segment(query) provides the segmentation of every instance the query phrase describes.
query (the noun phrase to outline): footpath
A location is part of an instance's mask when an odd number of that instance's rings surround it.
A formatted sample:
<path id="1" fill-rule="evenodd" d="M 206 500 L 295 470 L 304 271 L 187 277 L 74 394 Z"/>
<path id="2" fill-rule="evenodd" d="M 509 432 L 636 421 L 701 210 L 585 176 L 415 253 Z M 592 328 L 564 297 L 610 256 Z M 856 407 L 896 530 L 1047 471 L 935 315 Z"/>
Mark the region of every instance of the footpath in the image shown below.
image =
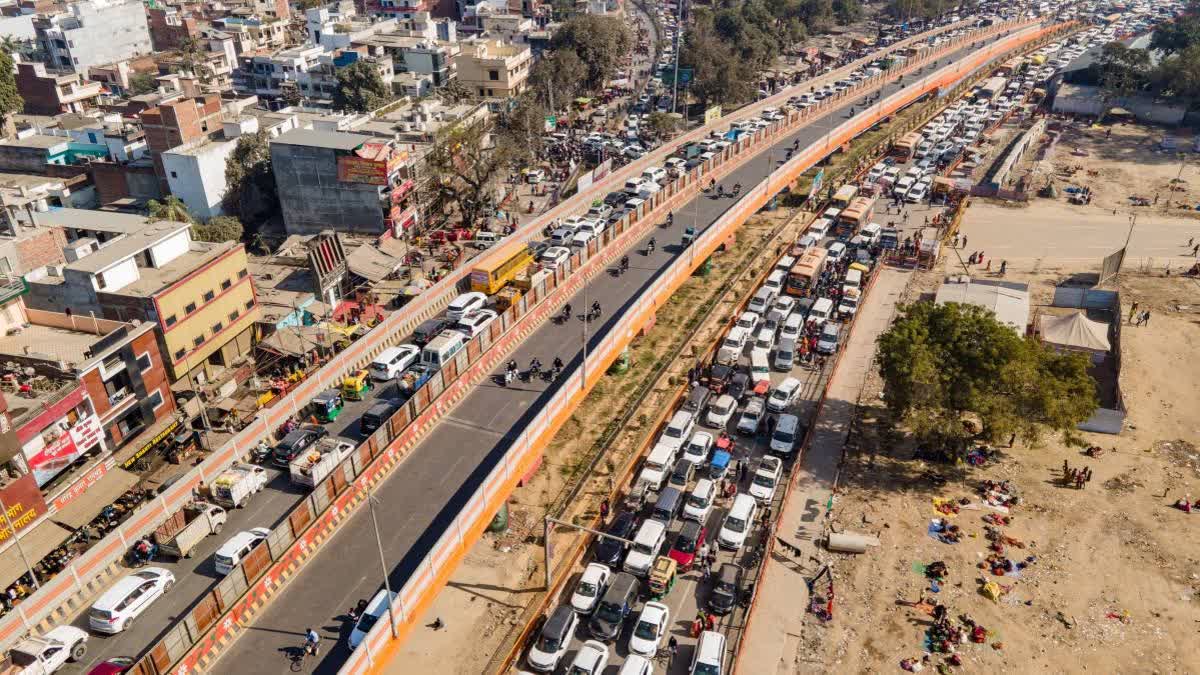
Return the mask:
<path id="1" fill-rule="evenodd" d="M 795 483 L 784 507 L 776 534 L 778 538 L 756 593 L 757 598 L 736 666 L 736 673 L 761 675 L 797 673 L 803 670 L 799 655 L 803 620 L 810 600 L 806 582 L 821 570 L 828 555 L 817 543 L 824 534 L 840 460 L 860 391 L 873 364 L 876 339 L 889 325 L 911 272 L 884 268 L 863 305 L 829 386 L 828 394 L 816 420 L 811 440 L 793 479 Z M 815 585 L 816 594 L 826 598 L 827 576 Z M 798 550 L 790 551 L 781 546 L 781 541 Z"/>

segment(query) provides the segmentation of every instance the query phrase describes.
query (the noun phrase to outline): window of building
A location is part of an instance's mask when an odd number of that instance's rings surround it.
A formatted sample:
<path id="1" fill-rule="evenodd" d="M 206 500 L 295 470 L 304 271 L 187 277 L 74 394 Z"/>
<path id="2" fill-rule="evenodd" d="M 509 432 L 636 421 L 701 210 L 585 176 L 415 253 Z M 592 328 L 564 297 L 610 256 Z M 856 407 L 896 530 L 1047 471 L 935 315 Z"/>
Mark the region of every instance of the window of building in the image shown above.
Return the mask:
<path id="1" fill-rule="evenodd" d="M 100 289 L 106 288 L 106 283 L 103 273 L 95 275 L 97 287 Z"/>
<path id="2" fill-rule="evenodd" d="M 224 327 L 222 322 L 216 322 L 212 327 L 212 331 L 214 335 L 220 332 Z"/>
<path id="3" fill-rule="evenodd" d="M 165 326 L 170 327 L 177 323 L 177 316 L 173 314 L 165 318 Z"/>
<path id="4" fill-rule="evenodd" d="M 239 271 L 237 275 L 238 279 L 240 279 L 244 278 L 248 275 L 248 271 L 245 269 L 243 269 Z"/>
<path id="5" fill-rule="evenodd" d="M 153 363 L 152 359 L 148 352 L 138 355 L 137 362 L 140 372 L 144 373 L 152 367 Z"/>
<path id="6" fill-rule="evenodd" d="M 203 298 L 204 302 L 208 302 L 213 300 L 215 296 L 215 292 L 211 290 L 204 293 Z"/>
<path id="7" fill-rule="evenodd" d="M 230 323 L 235 322 L 240 315 L 240 311 L 235 309 L 231 312 L 228 316 Z"/>
<path id="8" fill-rule="evenodd" d="M 494 90 L 490 88 L 488 88 L 487 91 L 487 96 L 491 97 L 494 96 Z"/>
<path id="9" fill-rule="evenodd" d="M 499 81 L 499 72 L 496 70 L 489 70 L 489 79 L 492 81 Z"/>
<path id="10" fill-rule="evenodd" d="M 153 409 L 157 410 L 162 407 L 165 401 L 160 391 L 154 391 L 148 398 L 148 400 L 151 404 Z"/>
<path id="11" fill-rule="evenodd" d="M 178 175 L 176 171 L 171 171 L 170 174 L 171 178 L 178 178 Z"/>
<path id="12" fill-rule="evenodd" d="M 181 359 L 185 356 L 186 352 L 185 348 L 180 348 L 174 353 L 174 357 L 177 361 Z"/>
<path id="13" fill-rule="evenodd" d="M 197 307 L 196 303 L 192 302 L 193 303 L 188 303 L 185 307 L 185 313 L 190 314 L 196 311 Z"/>
<path id="14" fill-rule="evenodd" d="M 204 343 L 205 339 L 203 335 L 197 335 L 193 341 L 195 346 L 198 347 Z"/>
<path id="15" fill-rule="evenodd" d="M 248 311 L 249 310 L 253 309 L 254 305 L 255 304 L 253 299 L 250 300 L 249 300 L 245 303 L 245 307 Z"/>
<path id="16" fill-rule="evenodd" d="M 221 282 L 221 289 L 224 290 L 229 289 L 233 283 L 231 279 L 227 279 Z"/>

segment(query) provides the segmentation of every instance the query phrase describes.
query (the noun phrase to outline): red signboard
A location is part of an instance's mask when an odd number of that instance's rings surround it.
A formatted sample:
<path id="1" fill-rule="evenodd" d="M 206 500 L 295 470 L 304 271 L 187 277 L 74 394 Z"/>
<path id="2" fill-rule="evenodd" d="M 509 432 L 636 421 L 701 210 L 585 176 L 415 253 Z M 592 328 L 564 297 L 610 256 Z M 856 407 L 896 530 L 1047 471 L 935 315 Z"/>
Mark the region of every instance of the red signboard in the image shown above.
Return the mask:
<path id="1" fill-rule="evenodd" d="M 75 425 L 67 430 L 62 430 L 59 436 L 31 455 L 26 451 L 27 463 L 39 486 L 46 484 L 74 462 L 81 455 L 102 439 L 103 432 L 95 415 L 90 415 L 77 421 Z"/>
<path id="2" fill-rule="evenodd" d="M 34 522 L 47 511 L 47 506 L 36 482 L 31 474 L 26 474 L 0 490 L 0 500 L 3 504 L 13 528 L 18 532 Z M 6 543 L 13 533 L 4 519 L 0 519 L 0 544 Z"/>
<path id="3" fill-rule="evenodd" d="M 64 417 L 71 410 L 78 406 L 83 400 L 85 393 L 82 383 L 78 388 L 52 405 L 46 408 L 34 418 L 20 427 L 17 431 L 18 441 L 23 445 L 49 426 Z"/>
<path id="4" fill-rule="evenodd" d="M 61 510 L 85 492 L 102 478 L 115 464 L 115 460 L 110 456 L 107 460 L 99 463 L 74 483 L 67 489 L 57 495 L 53 500 L 51 506 L 54 512 Z"/>
<path id="5" fill-rule="evenodd" d="M 388 184 L 388 167 L 386 161 L 378 161 L 355 156 L 339 156 L 338 161 L 338 180 L 342 182 L 360 183 L 383 186 Z"/>

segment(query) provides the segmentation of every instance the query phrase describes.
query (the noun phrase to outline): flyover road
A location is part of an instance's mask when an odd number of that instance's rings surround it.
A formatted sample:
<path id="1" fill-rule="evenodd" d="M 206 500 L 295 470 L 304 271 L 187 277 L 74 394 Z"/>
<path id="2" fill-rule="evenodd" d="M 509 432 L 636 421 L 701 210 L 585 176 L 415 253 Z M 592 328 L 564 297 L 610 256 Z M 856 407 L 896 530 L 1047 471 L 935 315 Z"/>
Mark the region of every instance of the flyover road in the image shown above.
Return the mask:
<path id="1" fill-rule="evenodd" d="M 388 501 L 388 510 L 415 519 L 388 551 L 404 557 L 412 546 L 422 554 L 436 538 L 436 534 L 417 543 L 417 535 L 440 532 L 436 524 L 453 514 L 504 449 L 504 431 L 521 428 L 520 421 L 530 405 L 534 407 L 543 387 L 498 393 L 485 385 L 479 393 L 464 400 L 456 416 L 447 420 L 446 433 L 462 432 L 447 438 L 437 433 L 417 449 L 388 484 L 385 493 L 399 495 L 395 501 Z M 203 540 L 190 559 L 154 561 L 154 565 L 170 569 L 178 580 L 169 594 L 156 601 L 128 631 L 115 635 L 92 634 L 87 659 L 65 665 L 62 671 L 69 673 L 88 672 L 93 665 L 117 656 L 137 657 L 163 637 L 167 630 L 205 593 L 221 581 L 211 561 L 216 550 L 235 533 L 257 527 L 274 528 L 307 492 L 290 483 L 287 472 L 270 469 L 272 476 L 267 489 L 253 498 L 245 508 L 231 511 L 223 533 Z M 634 254 L 630 270 L 617 284 L 600 284 L 601 303 L 612 308 L 635 296 L 678 252 L 677 246 L 647 258 Z M 558 350 L 570 370 L 581 341 L 580 323 L 572 330 L 551 325 L 529 337 L 535 346 L 518 354 L 537 354 L 547 366 L 566 337 L 573 348 Z M 377 398 L 393 396 L 388 388 L 376 387 L 365 401 L 348 401 L 338 421 L 326 426 L 330 433 L 360 443 L 365 439 L 358 431 L 360 417 Z M 701 208 L 687 207 L 679 213 L 676 221 L 691 220 L 694 211 L 699 225 L 710 223 L 733 202 L 703 199 Z M 740 180 L 746 186 L 762 178 L 766 169 L 765 160 L 725 181 L 727 187 Z M 485 438 L 483 444 L 472 439 L 471 425 L 502 432 Z M 659 231 L 661 242 L 678 241 L 683 222 L 678 222 L 674 232 Z M 380 585 L 377 565 L 361 570 L 362 579 L 370 578 Z M 74 618 L 73 624 L 87 630 L 87 616 L 85 611 Z M 473 442 L 460 450 L 456 438 L 466 437 Z M 418 511 L 397 505 L 411 501 L 422 506 Z M 841 120 L 836 118 L 812 128 L 826 129 Z M 392 531 L 391 518 L 386 514 L 384 530 Z M 819 136 L 818 131 L 811 131 L 802 144 Z M 422 558 L 415 554 L 405 571 Z M 481 411 L 491 411 L 495 417 L 484 416 Z M 439 452 L 436 448 L 449 448 L 450 452 Z M 363 527 L 357 520 L 350 527 Z M 572 301 L 580 308 L 582 301 Z"/>
<path id="2" fill-rule="evenodd" d="M 476 388 L 403 461 L 377 490 L 381 544 L 393 589 L 400 588 L 539 408 L 550 396 L 555 386 L 578 386 L 577 374 L 582 362 L 584 323 L 574 316 L 567 324 L 548 322 L 526 338 L 512 355 L 524 369 L 534 356 L 547 366 L 557 356 L 568 364 L 562 381 L 554 384 L 520 382 L 506 388 L 489 381 Z M 345 639 L 350 627 L 343 614 L 360 598 L 371 597 L 382 585 L 377 548 L 368 508 L 358 509 L 290 582 L 287 591 L 273 600 L 223 653 L 219 668 L 233 672 L 281 672 L 289 667 L 287 653 L 302 643 L 305 629 L 312 626 L 322 635 L 324 648 L 313 668 L 319 672 L 334 673 L 350 653 Z M 706 228 L 735 202 L 703 194 L 676 212 L 674 227 L 658 227 L 652 234 L 660 244 L 653 255 L 644 255 L 645 239 L 630 254 L 630 270 L 623 275 L 600 274 L 571 301 L 577 314 L 596 300 L 602 304 L 603 316 L 587 328 L 590 344 L 597 345 L 617 317 L 680 253 L 687 253 L 680 243 L 684 226 Z M 728 191 L 736 182 L 751 190 L 780 162 L 797 139 L 802 147 L 823 141 L 830 129 L 845 120 L 849 106 L 862 110 L 862 99 L 851 101 L 744 162 L 720 182 Z M 963 57 L 971 50 L 964 48 L 932 65 L 935 69 Z M 883 86 L 884 97 L 900 89 L 896 83 Z"/>

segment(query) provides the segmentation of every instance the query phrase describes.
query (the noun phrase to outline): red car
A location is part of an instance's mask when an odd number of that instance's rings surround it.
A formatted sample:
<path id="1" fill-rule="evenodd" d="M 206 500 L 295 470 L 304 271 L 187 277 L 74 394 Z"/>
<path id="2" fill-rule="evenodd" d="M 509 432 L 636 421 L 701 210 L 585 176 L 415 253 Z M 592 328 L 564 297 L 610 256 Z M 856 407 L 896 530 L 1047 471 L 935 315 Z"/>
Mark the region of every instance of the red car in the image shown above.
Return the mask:
<path id="1" fill-rule="evenodd" d="M 89 671 L 89 675 L 119 675 L 128 671 L 134 663 L 134 659 L 127 657 L 114 657 L 96 665 Z"/>
<path id="2" fill-rule="evenodd" d="M 682 572 L 690 569 L 695 561 L 698 547 L 707 540 L 707 530 L 705 526 L 698 522 L 686 519 L 681 527 L 680 531 L 675 540 L 669 553 L 669 557 L 677 562 L 678 567 Z"/>

